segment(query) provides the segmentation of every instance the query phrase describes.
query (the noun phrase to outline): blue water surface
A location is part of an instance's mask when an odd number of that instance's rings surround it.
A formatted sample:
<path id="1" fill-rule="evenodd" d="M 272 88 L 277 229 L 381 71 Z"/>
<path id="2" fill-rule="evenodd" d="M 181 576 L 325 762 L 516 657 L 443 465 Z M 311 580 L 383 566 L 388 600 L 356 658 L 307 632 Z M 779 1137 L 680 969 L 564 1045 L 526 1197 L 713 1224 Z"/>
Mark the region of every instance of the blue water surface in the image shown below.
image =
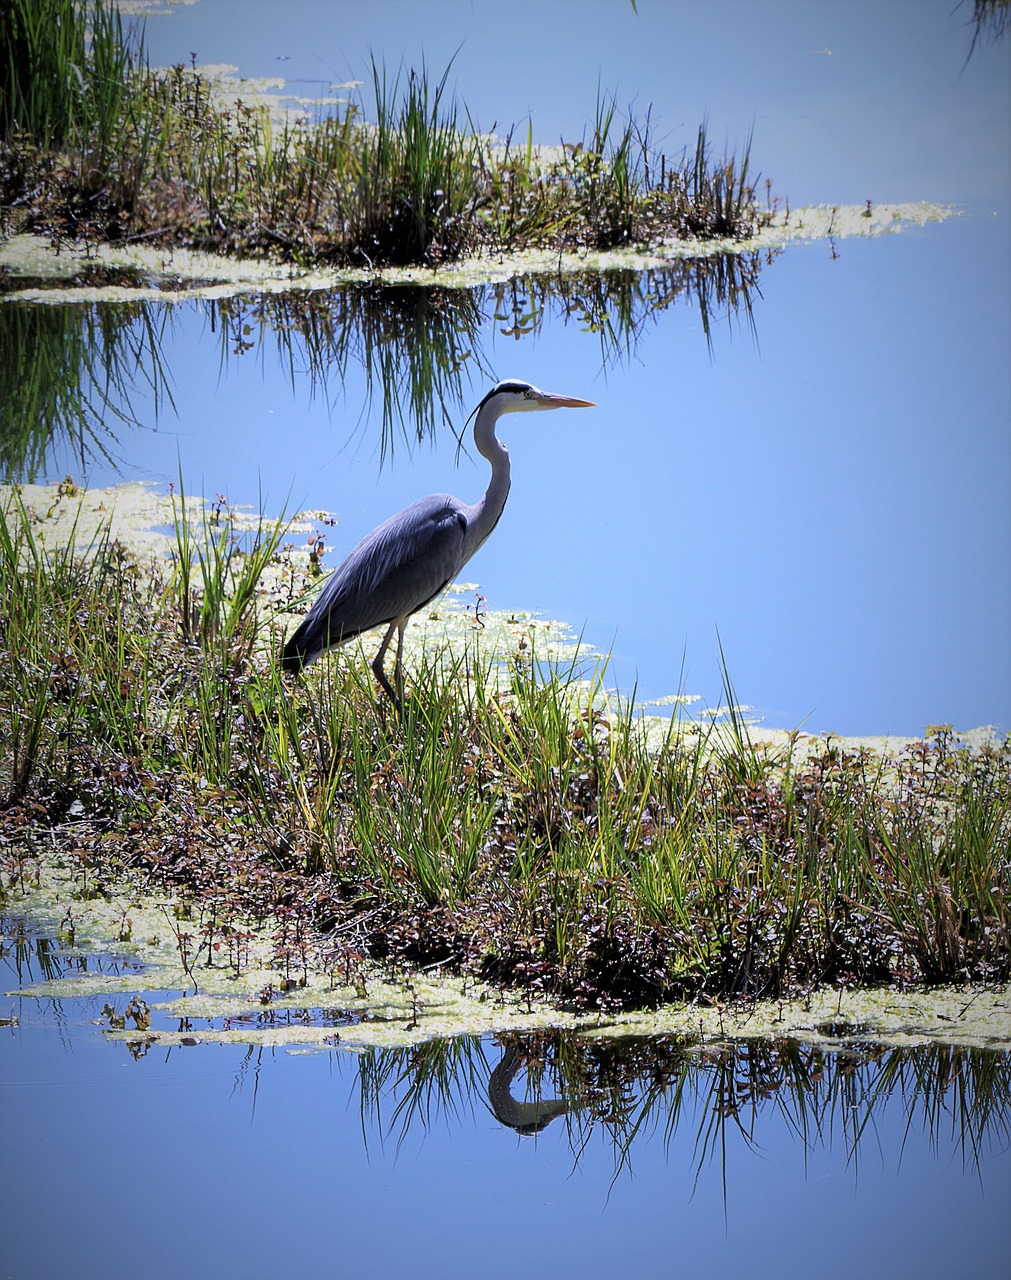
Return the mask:
<path id="1" fill-rule="evenodd" d="M 928 724 L 1011 726 L 1011 277 L 1008 43 L 970 50 L 969 7 L 938 3 L 592 3 L 331 4 L 204 0 L 146 24 L 152 61 L 234 62 L 243 73 L 367 78 L 370 52 L 390 67 L 452 64 L 450 82 L 484 128 L 530 118 L 537 141 L 580 135 L 600 85 L 652 110 L 657 134 L 674 154 L 708 113 L 711 135 L 739 147 L 754 127 L 753 160 L 792 204 L 932 199 L 955 204 L 959 217 L 893 236 L 791 247 L 763 270 L 752 316 L 716 321 L 710 346 L 697 308 L 680 303 L 650 318 L 631 352 L 603 364 L 598 337 L 555 312 L 536 333 L 513 337 L 489 314 L 478 335 L 484 359 L 451 415 L 460 425 L 493 376 L 516 376 L 599 403 L 597 410 L 507 422 L 502 430 L 514 460 L 514 492 L 495 536 L 468 569 L 492 608 L 532 609 L 567 620 L 593 646 L 612 653 L 611 681 L 648 699 L 682 691 L 722 702 L 721 646 L 737 696 L 769 726 L 855 734 L 917 734 Z M 458 456 L 452 433 L 381 458 L 378 404 L 354 365 L 323 394 L 257 353 L 225 360 L 200 308 L 176 307 L 164 352 L 177 409 L 122 438 L 117 467 L 56 457 L 50 473 L 101 483 L 136 475 L 252 504 L 330 509 L 340 523 L 327 533 L 332 564 L 371 526 L 424 493 L 448 490 L 473 501 L 486 484 L 482 460 Z"/>
<path id="2" fill-rule="evenodd" d="M 562 1118 L 534 1137 L 521 1137 L 495 1120 L 480 1087 L 452 1086 L 452 1105 L 435 1104 L 405 1125 L 395 1111 L 404 1090 L 388 1082 L 376 1106 L 362 1106 L 358 1053 L 338 1048 L 321 1052 L 207 1044 L 150 1050 L 136 1059 L 123 1043 L 104 1040 L 103 998 L 7 998 L 5 1010 L 20 1021 L 0 1033 L 0 1075 L 5 1157 L 0 1164 L 4 1280 L 113 1280 L 141 1274 L 154 1280 L 186 1274 L 264 1280 L 300 1276 L 512 1277 L 519 1271 L 592 1277 L 742 1270 L 754 1275 L 933 1277 L 1002 1277 L 1011 1251 L 1011 1160 L 1005 1121 L 974 1144 L 957 1130 L 957 1081 L 949 1081 L 943 1107 L 907 1109 L 898 1094 L 876 1104 L 855 1146 L 837 1109 L 799 1135 L 792 1096 L 781 1107 L 772 1094 L 705 1148 L 706 1100 L 689 1097 L 669 1138 L 664 1107 L 635 1138 L 623 1163 L 616 1161 L 607 1125 L 599 1124 L 581 1148 Z M 30 965 L 15 969 L 10 951 L 0 969 L 0 990 L 39 975 Z M 482 1047 L 490 1070 L 502 1053 L 490 1038 Z M 1007 1101 L 976 1099 L 999 1114 Z"/>

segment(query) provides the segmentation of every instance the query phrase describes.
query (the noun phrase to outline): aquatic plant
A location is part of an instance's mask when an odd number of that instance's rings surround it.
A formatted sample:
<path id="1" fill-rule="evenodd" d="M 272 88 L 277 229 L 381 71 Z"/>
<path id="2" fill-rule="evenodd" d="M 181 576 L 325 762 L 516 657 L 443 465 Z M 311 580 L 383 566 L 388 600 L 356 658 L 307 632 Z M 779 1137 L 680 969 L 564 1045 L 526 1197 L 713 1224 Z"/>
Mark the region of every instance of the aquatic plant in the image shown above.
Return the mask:
<path id="1" fill-rule="evenodd" d="M 451 65 L 434 81 L 425 67 L 393 73 L 373 62 L 371 104 L 360 97 L 327 104 L 315 118 L 275 111 L 251 89 L 248 100 L 229 97 L 194 65 L 156 73 L 148 67 L 139 35 L 123 30 L 116 8 L 104 0 L 89 7 L 90 32 L 74 0 L 14 0 L 1 11 L 0 45 L 12 51 L 0 87 L 0 230 L 36 230 L 53 237 L 178 244 L 300 262 L 325 261 L 372 267 L 413 263 L 434 265 L 480 251 L 534 247 L 607 249 L 674 239 L 739 239 L 751 234 L 771 215 L 758 204 L 748 155 L 713 158 L 703 124 L 694 147 L 671 159 L 652 141 L 650 117 L 620 119 L 615 98 L 598 92 L 591 131 L 580 142 L 549 151 L 535 146 L 529 128 L 524 146 L 480 134 L 447 89 Z M 46 44 L 50 28 L 68 37 Z"/>

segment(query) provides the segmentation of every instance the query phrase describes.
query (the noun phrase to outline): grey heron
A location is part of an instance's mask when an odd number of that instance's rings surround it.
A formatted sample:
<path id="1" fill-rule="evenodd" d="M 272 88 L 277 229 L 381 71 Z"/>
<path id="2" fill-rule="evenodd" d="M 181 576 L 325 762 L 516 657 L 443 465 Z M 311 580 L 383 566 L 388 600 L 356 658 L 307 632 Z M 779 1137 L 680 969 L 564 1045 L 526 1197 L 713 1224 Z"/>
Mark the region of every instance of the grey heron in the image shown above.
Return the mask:
<path id="1" fill-rule="evenodd" d="M 497 383 L 477 406 L 473 434 L 476 450 L 491 464 L 491 479 L 483 498 L 472 506 L 444 493 L 423 498 L 382 523 L 359 542 L 325 582 L 310 611 L 284 646 L 281 663 L 286 672 L 297 673 L 326 651 L 378 626 L 387 628 L 372 666 L 377 682 L 398 707 L 403 693 L 401 663 L 404 633 L 409 618 L 443 591 L 491 534 L 503 512 L 510 486 L 510 463 L 507 450 L 495 434 L 496 422 L 506 413 L 548 410 L 566 407 L 593 407 L 593 402 L 544 392 L 527 382 L 511 379 Z M 394 672 L 395 689 L 384 671 L 384 661 L 394 633 L 398 636 Z"/>

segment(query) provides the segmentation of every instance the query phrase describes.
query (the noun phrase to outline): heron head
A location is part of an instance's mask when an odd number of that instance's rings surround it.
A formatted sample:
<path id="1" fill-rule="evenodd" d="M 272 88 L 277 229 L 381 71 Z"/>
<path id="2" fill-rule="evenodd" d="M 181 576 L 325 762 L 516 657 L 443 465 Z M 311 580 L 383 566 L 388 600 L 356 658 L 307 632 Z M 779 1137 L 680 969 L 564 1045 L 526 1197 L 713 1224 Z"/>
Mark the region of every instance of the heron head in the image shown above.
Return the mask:
<path id="1" fill-rule="evenodd" d="M 582 399 L 560 395 L 543 391 L 528 382 L 517 379 L 508 379 L 498 382 L 485 397 L 478 409 L 491 404 L 499 413 L 535 411 L 570 407 L 594 407 L 594 402 Z"/>

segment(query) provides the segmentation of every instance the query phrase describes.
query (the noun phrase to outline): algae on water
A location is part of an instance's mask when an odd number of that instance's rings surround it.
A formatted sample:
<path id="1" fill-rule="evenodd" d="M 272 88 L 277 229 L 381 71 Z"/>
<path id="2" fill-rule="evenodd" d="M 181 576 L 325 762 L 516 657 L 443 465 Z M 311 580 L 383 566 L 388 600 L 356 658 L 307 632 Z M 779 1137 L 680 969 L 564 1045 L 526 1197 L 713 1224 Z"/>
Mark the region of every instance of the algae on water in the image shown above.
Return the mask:
<path id="1" fill-rule="evenodd" d="M 488 253 L 442 267 L 323 268 L 220 255 L 186 249 L 149 248 L 142 245 L 59 246 L 58 252 L 41 235 L 19 234 L 0 244 L 0 269 L 9 273 L 13 285 L 3 300 L 58 304 L 72 302 L 155 300 L 164 302 L 189 298 L 222 298 L 248 292 L 268 293 L 323 290 L 354 283 L 413 284 L 465 288 L 508 280 L 519 274 L 537 275 L 625 269 L 647 270 L 678 260 L 771 250 L 821 240 L 882 236 L 948 219 L 957 212 L 950 206 L 925 202 L 863 206 L 813 206 L 776 213 L 754 237 L 744 240 L 674 240 L 641 248 L 601 251 L 585 250 L 560 253 L 544 250 Z M 95 286 L 61 284 L 97 267 L 126 273 L 138 283 Z M 32 280 L 31 285 L 18 289 L 18 278 Z"/>

